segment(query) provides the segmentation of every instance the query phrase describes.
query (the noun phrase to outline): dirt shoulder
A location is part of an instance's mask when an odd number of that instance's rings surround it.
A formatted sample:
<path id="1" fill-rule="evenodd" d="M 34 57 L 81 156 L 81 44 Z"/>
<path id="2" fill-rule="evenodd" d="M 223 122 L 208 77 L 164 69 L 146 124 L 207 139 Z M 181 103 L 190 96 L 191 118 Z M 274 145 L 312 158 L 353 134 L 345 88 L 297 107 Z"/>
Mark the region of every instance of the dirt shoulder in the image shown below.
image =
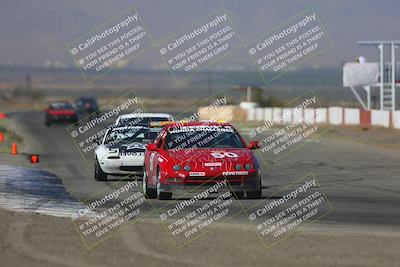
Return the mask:
<path id="1" fill-rule="evenodd" d="M 139 266 L 266 266 L 333 266 L 398 266 L 400 262 L 400 233 L 384 231 L 374 232 L 351 232 L 347 230 L 328 230 L 320 229 L 300 232 L 268 250 L 263 247 L 252 229 L 239 225 L 221 225 L 214 231 L 180 249 L 173 248 L 163 226 L 157 223 L 142 220 L 130 225 L 122 231 L 91 249 L 86 249 L 69 218 L 62 218 L 30 213 L 17 213 L 0 209 L 0 215 L 2 219 L 0 226 L 0 242 L 1 246 L 0 255 L 3 266 Z"/>
<path id="2" fill-rule="evenodd" d="M 360 127 L 352 126 L 347 126 L 345 127 L 332 127 L 323 135 L 328 137 L 348 140 L 360 143 L 378 146 L 383 148 L 394 149 L 400 149 L 400 130 L 392 129 L 388 129 L 380 127 L 372 127 L 368 129 L 363 129 Z"/>
<path id="3" fill-rule="evenodd" d="M 371 127 L 367 129 L 364 129 L 359 126 L 340 126 L 322 125 L 318 125 L 318 131 L 310 138 L 318 138 L 319 136 L 329 138 L 342 140 L 355 142 L 370 145 L 377 146 L 382 148 L 393 149 L 400 149 L 400 129 L 395 129 L 379 127 Z M 233 124 L 239 129 L 243 129 L 247 131 L 250 131 L 264 124 L 261 122 L 237 122 Z M 278 130 L 280 128 L 272 128 L 270 131 Z"/>

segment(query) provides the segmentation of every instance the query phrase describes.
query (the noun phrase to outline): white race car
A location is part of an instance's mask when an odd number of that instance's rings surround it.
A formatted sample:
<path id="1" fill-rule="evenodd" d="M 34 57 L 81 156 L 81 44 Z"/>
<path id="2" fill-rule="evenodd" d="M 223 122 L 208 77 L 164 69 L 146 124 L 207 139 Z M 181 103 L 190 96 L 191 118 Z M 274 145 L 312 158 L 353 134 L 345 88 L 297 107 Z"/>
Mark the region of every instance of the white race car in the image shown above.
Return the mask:
<path id="1" fill-rule="evenodd" d="M 95 179 L 99 181 L 107 181 L 107 175 L 128 175 L 143 176 L 143 168 L 145 145 L 155 139 L 161 128 L 150 128 L 146 125 L 136 125 L 134 126 L 128 126 L 116 127 L 108 129 L 101 142 L 94 152 L 95 162 Z"/>
<path id="2" fill-rule="evenodd" d="M 120 115 L 117 119 L 115 123 L 115 126 L 125 126 L 136 125 L 147 124 L 153 122 L 165 122 L 172 121 L 174 120 L 172 115 L 165 113 L 129 113 L 131 114 L 126 114 Z"/>

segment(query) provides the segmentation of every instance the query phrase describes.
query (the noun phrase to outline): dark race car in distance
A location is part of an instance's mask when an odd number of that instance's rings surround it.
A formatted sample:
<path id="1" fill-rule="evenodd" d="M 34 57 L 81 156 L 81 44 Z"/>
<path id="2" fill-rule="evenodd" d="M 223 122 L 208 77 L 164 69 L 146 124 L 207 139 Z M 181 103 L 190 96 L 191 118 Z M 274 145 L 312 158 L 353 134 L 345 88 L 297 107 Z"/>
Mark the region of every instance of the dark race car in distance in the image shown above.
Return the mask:
<path id="1" fill-rule="evenodd" d="M 75 100 L 74 105 L 77 110 L 79 117 L 83 117 L 87 115 L 98 116 L 100 115 L 99 108 L 97 101 L 95 98 L 88 96 L 84 96 Z"/>
<path id="2" fill-rule="evenodd" d="M 66 123 L 64 122 L 77 123 L 78 121 L 78 115 L 75 109 L 70 103 L 66 102 L 54 102 L 56 103 L 51 103 L 47 109 L 45 110 L 46 114 L 46 117 L 45 122 L 46 126 L 49 126 L 54 123 Z"/>

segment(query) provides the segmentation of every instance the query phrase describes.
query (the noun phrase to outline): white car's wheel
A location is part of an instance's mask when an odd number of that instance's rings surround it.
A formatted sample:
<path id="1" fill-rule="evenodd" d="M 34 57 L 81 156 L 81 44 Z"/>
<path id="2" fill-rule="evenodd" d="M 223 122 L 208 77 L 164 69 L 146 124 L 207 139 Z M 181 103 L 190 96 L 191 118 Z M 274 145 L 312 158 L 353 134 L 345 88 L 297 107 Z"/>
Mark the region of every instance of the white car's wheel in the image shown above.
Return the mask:
<path id="1" fill-rule="evenodd" d="M 99 163 L 97 159 L 96 158 L 95 165 L 95 172 L 94 177 L 95 175 L 95 180 L 100 181 L 107 181 L 107 175 L 101 168 Z"/>

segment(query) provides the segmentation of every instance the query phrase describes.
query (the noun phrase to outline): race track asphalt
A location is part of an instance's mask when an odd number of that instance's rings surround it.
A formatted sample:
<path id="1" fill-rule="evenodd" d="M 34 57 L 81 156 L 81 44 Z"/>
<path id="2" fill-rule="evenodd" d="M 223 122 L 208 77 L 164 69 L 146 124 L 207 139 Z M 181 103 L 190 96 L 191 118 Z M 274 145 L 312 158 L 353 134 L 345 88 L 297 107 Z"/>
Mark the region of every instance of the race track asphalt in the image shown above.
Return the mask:
<path id="1" fill-rule="evenodd" d="M 297 179 L 311 173 L 317 178 L 320 186 L 314 190 L 322 190 L 334 209 L 327 215 L 320 219 L 317 223 L 326 225 L 335 224 L 358 227 L 363 226 L 395 227 L 400 225 L 400 153 L 397 151 L 335 138 L 321 136 L 310 139 L 300 148 L 274 164 L 269 158 L 261 159 L 262 167 L 263 201 L 246 199 L 240 200 L 241 207 L 245 210 L 256 205 L 262 206 L 278 198 L 286 192 L 278 192 Z M 115 181 L 99 182 L 94 180 L 94 167 L 85 163 L 65 129 L 69 125 L 53 125 L 49 127 L 45 126 L 43 113 L 37 112 L 19 112 L 10 115 L 15 127 L 20 134 L 27 137 L 28 146 L 41 156 L 41 168 L 54 174 L 61 178 L 68 192 L 76 198 L 82 201 L 94 195 L 104 189 L 110 189 L 120 177 L 115 177 Z M 154 200 L 152 204 L 146 203 L 143 208 L 148 211 L 147 216 L 158 217 L 158 213 L 153 211 L 153 207 L 157 209 L 165 205 L 169 201 L 160 201 Z M 249 223 L 246 213 L 241 211 L 232 221 L 238 223 Z M 242 133 L 248 140 L 248 133 Z M 199 207 L 195 204 L 191 209 Z"/>

